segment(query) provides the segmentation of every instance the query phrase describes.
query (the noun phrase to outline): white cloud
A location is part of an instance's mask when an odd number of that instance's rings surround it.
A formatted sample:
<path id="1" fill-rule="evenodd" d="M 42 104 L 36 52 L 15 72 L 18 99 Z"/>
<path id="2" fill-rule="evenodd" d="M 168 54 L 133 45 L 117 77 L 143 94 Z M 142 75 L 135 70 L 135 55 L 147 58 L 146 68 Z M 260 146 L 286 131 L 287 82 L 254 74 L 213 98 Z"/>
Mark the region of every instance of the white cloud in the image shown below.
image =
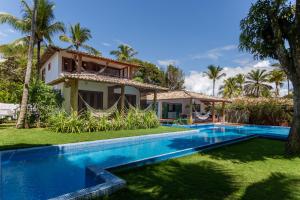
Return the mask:
<path id="1" fill-rule="evenodd" d="M 1 31 L 0 32 L 0 38 L 6 37 L 7 35 L 7 34 Z"/>
<path id="2" fill-rule="evenodd" d="M 213 87 L 212 79 L 211 81 L 207 76 L 205 76 L 204 72 L 190 71 L 190 72 L 185 78 L 185 85 L 186 89 L 191 91 L 198 92 L 210 95 L 212 95 Z M 247 64 L 243 66 L 242 65 L 237 67 L 224 67 L 224 68 L 223 72 L 226 73 L 226 77 L 221 78 L 221 79 L 216 81 L 216 94 L 218 90 L 218 89 L 223 83 L 224 79 L 235 76 L 236 75 L 240 73 L 245 74 L 249 72 L 254 69 L 260 68 L 261 69 L 265 69 L 269 71 L 273 69 L 274 69 L 271 65 L 269 61 L 258 61 L 260 62 L 255 62 Z"/>
<path id="3" fill-rule="evenodd" d="M 165 67 L 169 65 L 178 65 L 179 63 L 179 61 L 174 59 L 168 59 L 164 60 L 158 60 L 157 63 L 161 66 Z"/>
<path id="4" fill-rule="evenodd" d="M 212 49 L 209 50 L 203 53 L 198 54 L 194 55 L 191 56 L 192 59 L 203 59 L 218 60 L 222 55 L 223 57 L 223 52 L 228 51 L 230 51 L 235 49 L 238 47 L 235 45 L 228 45 L 226 46 L 220 47 Z"/>
<path id="5" fill-rule="evenodd" d="M 106 47 L 110 47 L 112 45 L 110 43 L 102 42 L 102 45 Z"/>
<path id="6" fill-rule="evenodd" d="M 15 30 L 11 29 L 7 29 L 6 32 L 11 33 L 15 33 Z"/>

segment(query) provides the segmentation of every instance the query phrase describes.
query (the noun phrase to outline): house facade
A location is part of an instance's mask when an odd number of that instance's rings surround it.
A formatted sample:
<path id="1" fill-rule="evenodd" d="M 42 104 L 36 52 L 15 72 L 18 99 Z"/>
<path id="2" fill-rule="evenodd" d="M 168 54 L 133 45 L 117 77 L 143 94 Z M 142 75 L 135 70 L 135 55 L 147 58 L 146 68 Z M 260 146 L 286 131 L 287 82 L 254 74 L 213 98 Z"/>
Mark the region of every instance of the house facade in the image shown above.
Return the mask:
<path id="1" fill-rule="evenodd" d="M 209 112 L 209 117 L 206 121 L 216 122 L 215 108 L 215 104 L 219 103 L 222 104 L 223 109 L 222 116 L 218 116 L 221 121 L 225 121 L 225 116 L 224 109 L 225 103 L 230 103 L 231 101 L 227 99 L 216 97 L 209 96 L 194 92 L 183 90 L 174 91 L 162 92 L 158 93 L 156 99 L 157 108 L 157 112 L 158 118 L 162 121 L 172 121 L 179 118 L 189 118 L 190 123 L 197 122 L 197 118 L 205 115 Z M 147 101 L 148 104 L 152 103 L 154 98 L 153 94 L 149 94 L 142 98 Z M 205 121 L 199 119 L 198 121 Z"/>
<path id="2" fill-rule="evenodd" d="M 115 104 L 116 101 L 120 101 L 119 105 L 122 109 L 129 103 L 133 105 L 140 105 L 141 98 L 141 94 L 146 94 L 153 93 L 154 97 L 158 91 L 165 91 L 168 89 L 158 86 L 139 82 L 132 80 L 139 67 L 138 65 L 93 55 L 87 53 L 50 46 L 45 52 L 41 59 L 41 72 L 40 77 L 44 80 L 46 84 L 52 85 L 55 89 L 60 90 L 64 99 L 63 106 L 67 111 L 81 111 L 85 109 L 85 105 L 84 102 L 96 109 L 106 109 Z"/>

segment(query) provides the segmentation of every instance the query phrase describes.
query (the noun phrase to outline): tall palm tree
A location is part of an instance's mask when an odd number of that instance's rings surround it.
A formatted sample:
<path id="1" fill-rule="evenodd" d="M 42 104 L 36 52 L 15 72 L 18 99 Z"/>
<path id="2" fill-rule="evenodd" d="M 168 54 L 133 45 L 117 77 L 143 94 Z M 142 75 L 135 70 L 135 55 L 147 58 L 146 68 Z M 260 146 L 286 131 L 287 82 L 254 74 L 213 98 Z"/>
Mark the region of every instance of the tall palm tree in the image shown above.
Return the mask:
<path id="1" fill-rule="evenodd" d="M 285 80 L 286 80 L 286 76 L 284 71 L 283 70 L 279 70 L 278 69 L 271 71 L 269 74 L 269 80 L 270 82 L 275 84 L 275 96 L 278 97 L 280 92 L 280 87 L 282 87 Z"/>
<path id="2" fill-rule="evenodd" d="M 38 0 L 34 0 L 34 4 L 33 6 L 32 13 L 31 18 L 32 16 L 31 23 L 31 32 L 29 44 L 28 55 L 28 59 L 25 77 L 24 86 L 23 90 L 22 99 L 21 103 L 20 112 L 16 126 L 18 128 L 24 128 L 24 124 L 27 110 L 28 97 L 29 93 L 29 85 L 31 77 L 32 64 L 34 51 L 34 46 L 35 40 L 37 12 L 37 8 Z"/>
<path id="3" fill-rule="evenodd" d="M 231 98 L 239 95 L 240 91 L 240 87 L 238 83 L 236 78 L 235 77 L 231 77 L 229 78 L 228 78 L 224 80 L 224 84 L 221 86 L 220 86 L 219 90 L 220 90 L 219 94 L 223 95 L 223 97 L 226 97 Z"/>
<path id="4" fill-rule="evenodd" d="M 269 75 L 266 70 L 262 70 L 258 69 L 257 70 L 253 70 L 246 75 L 246 77 L 245 86 L 244 86 L 246 94 L 251 95 L 258 97 L 260 96 L 267 91 L 272 89 L 272 86 L 271 86 L 267 84 L 269 81 Z"/>
<path id="5" fill-rule="evenodd" d="M 46 41 L 51 44 L 53 35 L 60 32 L 64 32 L 64 24 L 61 22 L 54 22 L 55 18 L 54 13 L 54 7 L 55 7 L 54 3 L 48 0 L 38 0 L 37 15 L 36 23 L 35 38 L 35 42 L 37 45 L 37 78 L 39 78 L 40 71 L 39 66 L 40 64 L 41 46 L 44 41 Z M 25 37 L 19 40 L 28 40 L 28 36 L 31 30 L 31 22 L 33 10 L 27 3 L 27 2 L 23 0 L 21 1 L 22 9 L 22 18 L 18 18 L 12 15 L 4 13 L 5 14 L 0 14 L 0 23 L 7 23 L 11 25 L 15 29 L 19 31 L 23 34 L 25 34 Z"/>
<path id="6" fill-rule="evenodd" d="M 65 34 L 60 36 L 60 40 L 64 42 L 70 43 L 70 46 L 66 48 L 69 49 L 75 49 L 77 52 L 81 48 L 85 50 L 94 55 L 96 55 L 98 56 L 102 54 L 99 51 L 92 47 L 86 44 L 86 42 L 92 38 L 91 33 L 89 29 L 84 27 L 81 27 L 80 23 L 76 23 L 78 24 L 72 25 L 70 27 L 70 37 L 66 35 Z"/>
<path id="7" fill-rule="evenodd" d="M 234 77 L 236 81 L 236 83 L 237 83 L 241 94 L 243 95 L 245 80 L 245 75 L 243 74 L 238 74 Z"/>
<path id="8" fill-rule="evenodd" d="M 213 96 L 215 96 L 215 84 L 216 80 L 218 80 L 223 77 L 227 75 L 224 73 L 222 73 L 223 68 L 219 66 L 211 65 L 208 66 L 208 71 L 203 73 L 206 74 L 209 78 L 209 79 L 213 80 Z"/>
<path id="9" fill-rule="evenodd" d="M 110 54 L 116 56 L 117 60 L 122 61 L 129 61 L 139 52 L 137 52 L 131 47 L 127 45 L 123 44 L 122 44 L 118 46 L 118 50 L 111 51 Z"/>

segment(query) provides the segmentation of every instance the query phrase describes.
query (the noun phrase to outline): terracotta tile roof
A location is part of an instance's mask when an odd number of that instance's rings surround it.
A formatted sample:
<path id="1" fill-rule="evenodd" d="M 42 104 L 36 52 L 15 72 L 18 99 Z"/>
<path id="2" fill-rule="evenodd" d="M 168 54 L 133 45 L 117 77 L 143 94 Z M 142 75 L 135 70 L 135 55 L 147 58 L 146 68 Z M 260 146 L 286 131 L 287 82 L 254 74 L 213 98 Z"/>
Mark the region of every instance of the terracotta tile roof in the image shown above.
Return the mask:
<path id="1" fill-rule="evenodd" d="M 121 65 L 135 67 L 140 67 L 140 65 L 126 62 L 122 61 L 115 60 L 113 59 L 100 56 L 93 55 L 85 52 L 68 49 L 61 48 L 56 46 L 50 45 L 45 51 L 41 57 L 41 67 L 55 52 L 60 51 L 65 51 L 69 53 L 82 55 L 83 56 L 96 59 L 107 62 L 109 62 Z"/>
<path id="2" fill-rule="evenodd" d="M 92 74 L 88 73 L 62 73 L 59 78 L 48 83 L 48 84 L 53 85 L 63 82 L 68 79 L 75 79 L 82 80 L 99 82 L 104 83 L 116 84 L 120 85 L 131 86 L 142 89 L 156 90 L 161 91 L 166 91 L 169 89 L 160 86 L 144 83 L 128 79 L 101 75 Z"/>
<path id="3" fill-rule="evenodd" d="M 157 94 L 157 100 L 163 100 L 182 99 L 191 99 L 191 98 L 195 99 L 199 99 L 200 101 L 213 102 L 231 102 L 231 100 L 222 98 L 209 96 L 194 92 L 192 92 L 184 90 L 178 90 L 176 91 L 162 92 Z M 145 97 L 148 100 L 153 100 L 153 94 L 150 94 Z"/>

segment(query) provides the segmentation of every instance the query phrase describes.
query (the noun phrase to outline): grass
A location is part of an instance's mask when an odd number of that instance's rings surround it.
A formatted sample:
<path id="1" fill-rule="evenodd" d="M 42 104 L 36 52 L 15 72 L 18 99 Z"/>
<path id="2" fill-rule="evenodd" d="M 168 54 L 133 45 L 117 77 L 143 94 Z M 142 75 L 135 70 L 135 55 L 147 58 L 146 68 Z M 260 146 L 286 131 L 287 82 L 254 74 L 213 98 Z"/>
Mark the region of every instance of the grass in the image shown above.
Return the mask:
<path id="1" fill-rule="evenodd" d="M 81 133 L 56 133 L 52 131 L 45 129 L 41 128 L 27 129 L 18 129 L 14 128 L 12 124 L 0 124 L 0 150 L 12 149 L 39 146 L 59 144 L 70 143 L 99 140 L 116 138 L 123 137 L 137 136 L 151 134 L 156 134 L 160 133 L 187 130 L 183 128 L 167 127 L 161 126 L 157 128 L 150 129 L 128 130 L 111 131 L 103 132 Z"/>
<path id="2" fill-rule="evenodd" d="M 158 164 L 146 166 L 129 170 L 116 172 L 115 173 L 127 181 L 128 187 L 118 192 L 107 198 L 113 200 L 153 200 L 157 199 L 164 200 L 201 200 L 199 199 L 216 200 L 224 199 L 233 200 L 261 200 L 265 199 L 280 200 L 295 200 L 300 199 L 300 157 L 289 158 L 284 156 L 284 143 L 279 141 L 263 139 L 254 139 L 249 141 L 221 148 L 207 152 L 170 160 Z"/>

